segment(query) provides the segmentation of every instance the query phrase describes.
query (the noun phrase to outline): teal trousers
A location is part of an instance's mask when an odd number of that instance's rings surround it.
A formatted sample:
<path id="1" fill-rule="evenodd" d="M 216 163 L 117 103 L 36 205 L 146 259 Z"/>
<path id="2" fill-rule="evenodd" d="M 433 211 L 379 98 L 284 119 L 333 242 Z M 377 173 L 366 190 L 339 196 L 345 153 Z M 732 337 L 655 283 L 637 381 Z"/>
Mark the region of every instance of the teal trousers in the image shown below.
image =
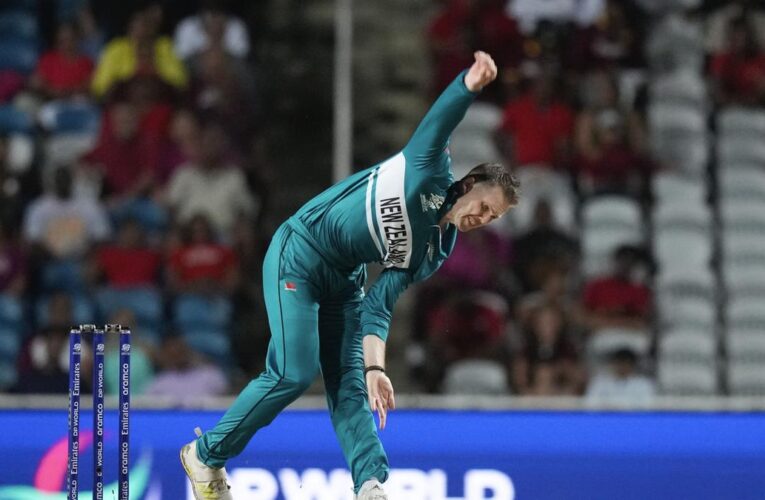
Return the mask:
<path id="1" fill-rule="evenodd" d="M 382 482 L 388 478 L 388 460 L 378 436 L 368 402 L 363 367 L 362 333 L 359 328 L 359 307 L 364 295 L 365 266 L 358 266 L 349 271 L 340 271 L 327 263 L 309 242 L 285 224 L 275 234 L 264 260 L 263 286 L 271 334 L 265 371 L 247 385 L 215 427 L 202 435 L 197 442 L 198 458 L 209 467 L 223 467 L 227 460 L 240 454 L 257 431 L 267 425 L 287 406 L 301 395 L 312 383 L 320 371 L 323 377 L 331 420 L 353 478 L 355 492 L 367 480 L 375 478 Z M 296 433 L 312 431 L 308 429 L 296 429 Z"/>

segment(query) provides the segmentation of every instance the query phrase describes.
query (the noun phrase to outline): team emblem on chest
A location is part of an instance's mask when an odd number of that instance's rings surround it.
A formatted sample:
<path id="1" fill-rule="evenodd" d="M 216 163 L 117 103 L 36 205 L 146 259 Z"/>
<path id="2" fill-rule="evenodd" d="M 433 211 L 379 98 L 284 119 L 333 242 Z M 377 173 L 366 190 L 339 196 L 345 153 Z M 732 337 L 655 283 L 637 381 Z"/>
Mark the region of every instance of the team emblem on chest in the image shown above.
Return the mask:
<path id="1" fill-rule="evenodd" d="M 429 196 L 423 195 L 425 194 L 420 194 L 420 199 L 422 207 L 422 211 L 426 212 L 429 210 L 438 210 L 443 204 L 445 200 L 445 197 L 440 195 L 431 193 Z"/>

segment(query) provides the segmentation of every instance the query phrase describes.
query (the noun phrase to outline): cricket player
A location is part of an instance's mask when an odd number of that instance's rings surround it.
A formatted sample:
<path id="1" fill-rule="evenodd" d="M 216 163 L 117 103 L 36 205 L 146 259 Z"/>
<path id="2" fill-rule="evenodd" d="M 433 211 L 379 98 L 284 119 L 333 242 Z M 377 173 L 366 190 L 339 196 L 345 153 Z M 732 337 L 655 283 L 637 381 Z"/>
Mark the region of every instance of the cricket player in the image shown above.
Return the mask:
<path id="1" fill-rule="evenodd" d="M 380 430 L 385 428 L 388 412 L 395 408 L 394 389 L 385 371 L 385 346 L 394 302 L 409 285 L 431 276 L 452 252 L 458 231 L 468 231 L 482 227 L 502 215 L 518 202 L 518 181 L 500 165 L 486 163 L 473 168 L 466 177 L 455 183 L 450 169 L 449 136 L 462 119 L 478 92 L 497 77 L 497 68 L 488 53 L 475 52 L 475 62 L 451 83 L 430 109 L 403 150 L 382 163 L 348 177 L 311 200 L 276 231 L 263 263 L 263 286 L 271 333 L 265 371 L 246 386 L 216 426 L 182 448 L 181 460 L 198 500 L 231 499 L 224 466 L 228 460 L 240 454 L 257 431 L 265 426 L 310 386 L 320 371 L 323 376 L 332 423 L 352 475 L 357 500 L 388 500 L 382 486 L 389 475 L 388 459 L 378 437 L 372 412 L 378 412 Z M 366 263 L 380 262 L 386 267 L 365 295 Z"/>

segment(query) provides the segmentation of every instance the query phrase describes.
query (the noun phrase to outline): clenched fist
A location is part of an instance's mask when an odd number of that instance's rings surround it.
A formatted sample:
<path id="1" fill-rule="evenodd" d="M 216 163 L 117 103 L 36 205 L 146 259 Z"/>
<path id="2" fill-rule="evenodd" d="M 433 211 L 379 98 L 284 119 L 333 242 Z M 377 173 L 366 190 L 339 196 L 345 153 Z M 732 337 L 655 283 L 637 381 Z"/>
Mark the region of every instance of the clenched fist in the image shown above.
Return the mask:
<path id="1" fill-rule="evenodd" d="M 474 52 L 475 61 L 464 78 L 464 82 L 467 88 L 472 92 L 477 92 L 497 78 L 497 68 L 495 63 L 489 54 L 481 51 Z"/>

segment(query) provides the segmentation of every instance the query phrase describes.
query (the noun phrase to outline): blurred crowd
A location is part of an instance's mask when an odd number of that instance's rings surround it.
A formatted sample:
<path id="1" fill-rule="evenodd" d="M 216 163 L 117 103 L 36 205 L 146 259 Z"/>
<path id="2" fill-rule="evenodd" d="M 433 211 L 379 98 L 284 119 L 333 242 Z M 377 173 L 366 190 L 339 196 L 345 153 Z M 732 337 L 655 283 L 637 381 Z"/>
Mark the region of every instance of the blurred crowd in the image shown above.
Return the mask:
<path id="1" fill-rule="evenodd" d="M 259 129 L 263 127 L 252 28 L 228 2 L 110 2 L 11 0 L 0 3 L 0 392 L 66 392 L 67 330 L 72 324 L 116 322 L 134 327 L 134 393 L 183 396 L 190 383 L 202 396 L 228 393 L 260 367 L 268 338 L 260 298 L 260 262 L 268 241 L 269 191 L 273 178 Z M 491 53 L 500 68 L 500 79 L 481 95 L 452 142 L 455 170 L 498 157 L 519 174 L 523 202 L 494 227 L 461 235 L 451 258 L 431 280 L 416 289 L 405 359 L 413 387 L 427 392 L 538 395 L 584 395 L 594 401 L 648 402 L 663 385 L 656 380 L 658 333 L 663 327 L 656 274 L 667 264 L 655 253 L 659 178 L 699 190 L 703 206 L 716 181 L 705 156 L 692 165 L 695 149 L 658 151 L 656 136 L 664 137 L 662 115 L 654 112 L 665 77 L 681 66 L 679 99 L 692 100 L 697 79 L 710 92 L 702 100 L 714 110 L 734 106 L 755 109 L 765 104 L 765 8 L 749 0 L 440 0 L 422 36 L 432 61 L 429 100 L 471 62 L 474 49 Z M 699 60 L 677 56 L 690 38 L 688 25 L 702 26 Z M 605 242 L 586 230 L 599 221 L 612 224 Z M 107 362 L 116 363 L 115 345 L 110 345 Z M 671 136 L 674 145 L 688 138 Z"/>
<path id="2" fill-rule="evenodd" d="M 205 394 L 227 393 L 230 381 L 254 362 L 238 358 L 233 331 L 257 309 L 261 252 L 270 235 L 263 234 L 261 221 L 267 212 L 267 175 L 258 132 L 258 95 L 248 27 L 227 2 L 205 0 L 167 9 L 160 1 L 127 2 L 115 7 L 104 2 L 63 1 L 51 2 L 3 2 L 0 11 L 0 323 L 3 348 L 0 357 L 0 390 L 19 392 L 66 392 L 67 334 L 71 324 L 117 322 L 133 328 L 135 393 L 182 394 L 190 380 Z"/>

